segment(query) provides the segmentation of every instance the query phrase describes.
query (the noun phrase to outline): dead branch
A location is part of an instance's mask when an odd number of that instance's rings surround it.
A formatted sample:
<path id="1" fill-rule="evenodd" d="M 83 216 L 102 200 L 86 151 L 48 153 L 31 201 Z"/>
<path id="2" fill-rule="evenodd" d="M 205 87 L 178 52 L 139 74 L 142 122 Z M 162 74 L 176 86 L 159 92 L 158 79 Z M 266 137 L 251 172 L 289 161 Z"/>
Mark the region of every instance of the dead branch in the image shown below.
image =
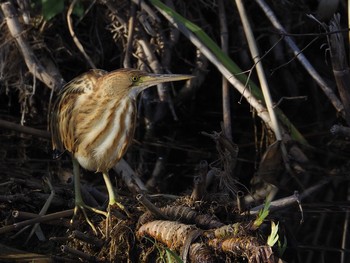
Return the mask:
<path id="1" fill-rule="evenodd" d="M 22 133 L 24 133 L 40 137 L 48 139 L 52 138 L 51 137 L 50 133 L 47 131 L 37 129 L 29 127 L 3 120 L 0 120 L 0 127 L 7 129 L 16 131 Z"/>
<path id="2" fill-rule="evenodd" d="M 13 225 L 5 226 L 0 228 L 0 234 L 2 234 L 16 230 L 20 229 L 25 226 L 30 225 L 41 222 L 52 221 L 50 220 L 58 219 L 64 217 L 69 217 L 73 215 L 73 209 L 69 209 L 71 210 L 67 210 L 60 212 L 58 212 L 50 214 L 43 216 L 38 216 L 38 217 L 23 221 L 19 223 L 11 224 Z"/>
<path id="3" fill-rule="evenodd" d="M 11 2 L 6 2 L 1 4 L 1 8 L 4 14 L 6 19 L 6 23 L 10 32 L 12 36 L 15 40 L 29 70 L 33 75 L 41 81 L 48 87 L 51 89 L 54 89 L 62 87 L 64 83 L 64 81 L 57 68 L 51 68 L 50 71 L 42 65 L 42 63 L 38 60 L 33 51 L 25 39 L 23 35 L 24 31 L 18 19 L 15 8 Z"/>
<path id="4" fill-rule="evenodd" d="M 347 61 L 346 51 L 345 49 L 343 35 L 340 33 L 328 35 L 328 40 L 333 70 L 334 75 L 341 100 L 344 106 L 345 114 L 345 119 L 349 127 L 350 125 L 350 89 L 349 91 L 350 83 L 350 70 Z M 341 28 L 340 23 L 340 14 L 334 16 L 330 23 L 329 28 L 330 33 L 337 31 Z"/>

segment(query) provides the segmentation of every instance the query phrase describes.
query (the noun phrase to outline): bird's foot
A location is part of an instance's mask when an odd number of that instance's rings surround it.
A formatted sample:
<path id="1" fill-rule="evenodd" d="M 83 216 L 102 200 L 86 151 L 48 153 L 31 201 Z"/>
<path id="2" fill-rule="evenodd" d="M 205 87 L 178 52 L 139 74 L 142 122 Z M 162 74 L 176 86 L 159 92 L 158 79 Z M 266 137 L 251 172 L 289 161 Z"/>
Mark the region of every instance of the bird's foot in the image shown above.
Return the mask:
<path id="1" fill-rule="evenodd" d="M 73 218 L 71 220 L 71 225 L 77 215 L 79 210 L 82 212 L 84 216 L 86 221 L 89 225 L 93 231 L 95 235 L 97 235 L 97 231 L 95 227 L 87 215 L 86 210 L 89 210 L 95 213 L 105 216 L 106 218 L 108 217 L 108 213 L 97 209 L 89 206 L 87 205 L 83 202 L 76 202 L 74 210 Z"/>
<path id="2" fill-rule="evenodd" d="M 126 214 L 128 218 L 131 218 L 131 215 L 127 208 L 121 203 L 117 201 L 113 200 L 115 201 L 110 202 L 107 209 L 108 213 L 110 213 L 110 211 L 113 206 L 117 206 L 120 209 Z"/>
<path id="3" fill-rule="evenodd" d="M 127 218 L 131 218 L 131 215 L 127 209 L 124 205 L 116 201 L 114 201 L 109 203 L 107 208 L 106 225 L 106 239 L 110 238 L 109 237 L 109 233 L 111 232 L 112 220 L 112 216 L 115 216 L 120 219 L 126 219 L 125 215 L 118 211 L 116 208 L 117 207 L 123 211 L 127 216 Z"/>
<path id="4" fill-rule="evenodd" d="M 118 202 L 113 202 L 112 204 L 110 203 L 107 208 L 106 225 L 106 239 L 110 239 L 109 238 L 112 228 L 112 217 L 118 218 L 123 220 L 124 219 L 131 218 L 131 215 L 127 209 L 124 205 Z M 127 216 L 127 217 L 116 209 L 117 207 L 123 211 Z"/>

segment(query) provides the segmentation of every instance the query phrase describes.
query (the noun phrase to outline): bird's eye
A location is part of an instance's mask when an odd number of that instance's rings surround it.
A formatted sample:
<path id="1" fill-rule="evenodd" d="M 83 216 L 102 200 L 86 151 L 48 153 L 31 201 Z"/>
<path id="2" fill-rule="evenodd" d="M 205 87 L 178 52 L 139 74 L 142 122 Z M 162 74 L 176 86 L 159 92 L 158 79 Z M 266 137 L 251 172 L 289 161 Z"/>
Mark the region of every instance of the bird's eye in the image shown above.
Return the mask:
<path id="1" fill-rule="evenodd" d="M 133 75 L 132 77 L 131 75 L 131 80 L 132 82 L 136 82 L 139 81 L 139 76 L 137 75 Z"/>

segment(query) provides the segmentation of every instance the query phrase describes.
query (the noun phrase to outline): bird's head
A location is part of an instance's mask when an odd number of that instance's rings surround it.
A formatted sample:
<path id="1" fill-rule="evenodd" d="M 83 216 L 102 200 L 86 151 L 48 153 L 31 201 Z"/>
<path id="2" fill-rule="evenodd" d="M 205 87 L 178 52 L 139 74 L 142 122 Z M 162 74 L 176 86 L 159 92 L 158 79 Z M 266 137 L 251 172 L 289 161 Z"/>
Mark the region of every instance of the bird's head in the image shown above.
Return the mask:
<path id="1" fill-rule="evenodd" d="M 103 85 L 102 85 L 107 93 L 112 96 L 122 96 L 129 95 L 131 99 L 136 99 L 137 95 L 146 88 L 156 85 L 167 82 L 191 79 L 193 76 L 189 75 L 173 74 L 157 74 L 149 73 L 144 71 L 133 69 L 128 69 L 124 68 L 113 71 L 103 76 L 100 81 L 103 81 Z"/>

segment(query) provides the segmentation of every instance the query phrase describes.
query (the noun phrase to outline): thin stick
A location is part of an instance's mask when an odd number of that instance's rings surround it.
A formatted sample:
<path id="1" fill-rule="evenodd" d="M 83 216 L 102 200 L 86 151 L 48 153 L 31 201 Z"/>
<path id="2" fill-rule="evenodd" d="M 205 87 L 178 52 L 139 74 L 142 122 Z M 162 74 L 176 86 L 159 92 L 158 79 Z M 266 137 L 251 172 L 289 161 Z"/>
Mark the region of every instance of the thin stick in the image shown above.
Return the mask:
<path id="1" fill-rule="evenodd" d="M 154 73 L 163 73 L 161 64 L 156 56 L 152 47 L 150 43 L 145 37 L 142 37 L 138 39 L 139 46 L 140 45 L 141 46 L 147 60 L 151 69 L 152 69 Z M 169 95 L 168 89 L 166 89 L 164 84 L 159 84 L 158 86 L 157 84 L 157 89 L 160 101 L 168 101 Z"/>
<path id="2" fill-rule="evenodd" d="M 71 248 L 65 245 L 62 245 L 61 247 L 61 251 L 64 253 L 70 254 L 80 258 L 83 259 L 84 259 L 90 262 L 96 262 L 96 258 L 93 256 L 76 249 Z"/>
<path id="3" fill-rule="evenodd" d="M 347 60 L 346 59 L 346 53 L 344 43 L 343 35 L 339 33 L 337 34 L 332 34 L 328 36 L 328 43 L 330 52 L 330 56 L 332 64 L 332 67 L 338 90 L 340 98 L 344 106 L 345 119 L 349 127 L 350 125 L 350 93 L 349 89 L 350 83 L 350 72 Z M 332 32 L 340 29 L 340 14 L 336 14 L 330 21 L 328 31 Z"/>
<path id="4" fill-rule="evenodd" d="M 138 194 L 136 197 L 137 200 L 154 215 L 160 219 L 169 220 L 169 218 L 157 207 L 144 195 L 142 194 Z"/>
<path id="5" fill-rule="evenodd" d="M 95 237 L 90 236 L 77 230 L 74 230 L 71 235 L 72 238 L 75 238 L 82 241 L 93 245 L 97 247 L 102 247 L 104 243 L 105 242 Z"/>
<path id="6" fill-rule="evenodd" d="M 230 98 L 230 94 L 229 85 L 227 80 L 223 75 L 222 78 L 222 89 L 223 111 L 223 118 L 225 134 L 227 138 L 231 141 L 232 141 L 232 130 L 231 115 Z M 228 53 L 228 33 L 226 17 L 224 5 L 223 0 L 219 0 L 218 4 L 219 10 L 219 16 L 221 32 L 220 34 L 221 38 L 221 44 L 223 52 L 226 54 Z"/>
<path id="7" fill-rule="evenodd" d="M 282 140 L 282 135 L 275 111 L 274 112 L 272 100 L 268 85 L 264 71 L 257 46 L 254 37 L 244 6 L 241 0 L 236 0 L 236 4 L 238 9 L 243 26 L 248 43 L 249 48 L 253 59 L 256 64 L 256 68 L 261 87 L 269 115 L 271 120 L 272 128 L 278 141 Z"/>
<path id="8" fill-rule="evenodd" d="M 282 134 L 281 130 L 273 104 L 270 92 L 268 83 L 265 75 L 264 70 L 257 46 L 250 24 L 248 20 L 246 11 L 244 6 L 241 0 L 236 0 L 236 3 L 241 19 L 246 36 L 251 55 L 255 63 L 258 76 L 263 94 L 266 105 L 271 121 L 272 127 L 271 127 L 274 132 L 277 141 L 282 141 Z M 284 143 L 280 143 L 280 147 L 282 155 L 285 165 L 287 171 L 291 174 L 293 174 L 289 165 L 288 156 L 287 150 Z M 277 193 L 277 188 L 275 188 L 276 191 L 270 191 L 270 198 L 273 198 Z"/>
<path id="9" fill-rule="evenodd" d="M 271 212 L 276 211 L 290 206 L 291 205 L 298 203 L 298 202 L 300 199 L 300 197 L 298 193 L 294 193 L 293 195 L 286 197 L 278 199 L 279 200 L 272 201 L 269 210 Z M 258 214 L 261 209 L 263 209 L 264 205 L 265 204 L 263 204 L 252 208 L 252 209 L 249 210 L 249 213 L 252 215 Z"/>
<path id="10" fill-rule="evenodd" d="M 53 199 L 55 195 L 55 191 L 53 187 L 49 178 L 45 177 L 43 180 L 49 187 L 51 192 L 49 197 L 46 201 L 44 205 L 39 213 L 39 216 L 45 215 L 47 211 L 50 206 Z M 36 223 L 33 227 L 25 242 L 26 245 L 30 239 L 35 232 L 38 236 L 37 230 L 40 229 L 38 233 L 42 232 L 40 228 L 39 227 L 39 223 Z M 43 241 L 45 240 L 40 240 Z M 43 233 L 42 234 L 43 236 Z"/>
<path id="11" fill-rule="evenodd" d="M 130 55 L 132 52 L 133 40 L 135 25 L 136 7 L 136 5 L 132 3 L 131 2 L 130 11 L 130 17 L 128 23 L 128 31 L 127 42 L 125 50 L 125 54 L 124 58 L 123 65 L 125 68 L 130 68 L 131 66 Z"/>
<path id="12" fill-rule="evenodd" d="M 45 222 L 64 217 L 68 217 L 73 215 L 74 210 L 72 209 L 68 210 L 67 210 L 50 214 L 43 216 L 39 216 L 35 218 L 27 220 L 17 223 L 11 224 L 13 225 L 5 226 L 0 228 L 0 234 L 6 233 L 12 231 L 22 228 L 28 225 L 34 224 L 40 222 Z"/>
<path id="13" fill-rule="evenodd" d="M 51 137 L 50 133 L 46 131 L 33 128 L 20 125 L 21 124 L 18 124 L 3 120 L 0 120 L 0 127 L 11 130 L 18 131 L 16 132 L 24 133 L 40 137 L 47 139 L 50 139 Z"/>
<path id="14" fill-rule="evenodd" d="M 33 213 L 16 210 L 15 209 L 12 213 L 12 217 L 18 219 L 23 219 L 21 220 L 30 219 L 36 218 L 41 216 L 40 215 Z M 71 225 L 68 219 L 58 218 L 60 219 L 52 220 L 48 222 L 45 223 L 49 225 L 64 226 L 68 226 L 67 227 L 71 226 Z"/>
<path id="15" fill-rule="evenodd" d="M 324 179 L 315 185 L 308 188 L 302 193 L 299 195 L 296 191 L 293 195 L 273 201 L 271 203 L 270 208 L 270 212 L 279 210 L 283 209 L 300 201 L 309 196 L 315 192 L 319 190 L 329 182 L 329 179 Z M 257 214 L 261 208 L 262 209 L 265 205 L 260 205 L 251 209 L 250 210 L 250 214 Z"/>
<path id="16" fill-rule="evenodd" d="M 284 39 L 293 52 L 296 57 L 310 75 L 313 78 L 323 91 L 331 102 L 335 109 L 339 112 L 343 113 L 344 109 L 343 105 L 339 99 L 332 90 L 322 78 L 297 46 L 294 41 L 290 37 L 286 35 Z M 279 30 L 283 34 L 288 34 L 284 28 L 280 23 L 270 7 L 266 3 L 264 0 L 255 0 L 258 4 L 265 13 L 267 17 L 275 28 Z"/>
<path id="17" fill-rule="evenodd" d="M 222 64 L 218 61 L 216 57 L 210 49 L 202 43 L 198 37 L 188 29 L 187 29 L 185 25 L 175 19 L 165 11 L 157 5 L 161 5 L 160 1 L 151 1 L 160 13 L 165 17 L 189 39 L 208 59 L 208 60 L 212 62 L 223 75 L 246 99 L 249 103 L 256 111 L 258 115 L 265 123 L 268 127 L 272 127 L 270 118 L 265 107 L 257 100 L 241 81 L 237 78 Z"/>
<path id="18" fill-rule="evenodd" d="M 70 33 L 73 39 L 73 40 L 77 47 L 89 64 L 91 68 L 96 68 L 95 64 L 93 63 L 91 59 L 87 54 L 83 46 L 80 42 L 75 33 L 73 28 L 71 15 L 73 11 L 74 7 L 78 0 L 73 0 L 73 1 L 69 6 L 66 17 L 69 30 Z"/>

